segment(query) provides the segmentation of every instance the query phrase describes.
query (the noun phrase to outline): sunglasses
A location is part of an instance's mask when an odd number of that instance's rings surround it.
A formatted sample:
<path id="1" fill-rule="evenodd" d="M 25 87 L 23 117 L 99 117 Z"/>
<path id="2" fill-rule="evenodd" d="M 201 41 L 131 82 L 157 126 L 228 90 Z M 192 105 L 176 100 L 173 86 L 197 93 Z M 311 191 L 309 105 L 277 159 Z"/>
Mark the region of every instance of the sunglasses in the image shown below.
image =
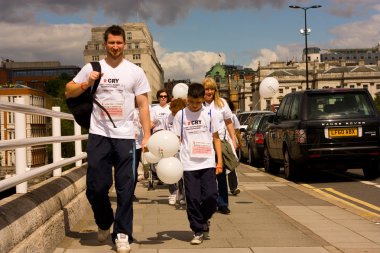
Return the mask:
<path id="1" fill-rule="evenodd" d="M 160 95 L 159 98 L 167 98 L 169 96 Z"/>

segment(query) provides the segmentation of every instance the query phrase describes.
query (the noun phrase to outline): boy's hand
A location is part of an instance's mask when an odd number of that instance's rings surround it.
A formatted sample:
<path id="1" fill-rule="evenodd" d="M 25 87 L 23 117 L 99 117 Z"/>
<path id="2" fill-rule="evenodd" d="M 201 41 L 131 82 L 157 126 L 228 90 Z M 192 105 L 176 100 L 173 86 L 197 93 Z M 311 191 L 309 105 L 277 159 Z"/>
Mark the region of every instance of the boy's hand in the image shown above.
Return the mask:
<path id="1" fill-rule="evenodd" d="M 217 165 L 216 168 L 216 175 L 221 174 L 223 172 L 223 168 L 222 165 Z"/>

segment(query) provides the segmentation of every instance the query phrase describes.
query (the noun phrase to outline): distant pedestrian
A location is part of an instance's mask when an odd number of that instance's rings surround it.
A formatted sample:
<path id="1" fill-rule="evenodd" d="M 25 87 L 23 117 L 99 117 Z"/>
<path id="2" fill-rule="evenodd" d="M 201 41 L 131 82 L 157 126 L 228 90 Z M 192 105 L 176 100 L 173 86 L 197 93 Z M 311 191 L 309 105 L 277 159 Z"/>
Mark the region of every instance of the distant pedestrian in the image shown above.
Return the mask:
<path id="1" fill-rule="evenodd" d="M 180 152 L 180 159 L 184 169 L 185 190 L 187 206 L 187 215 L 190 223 L 190 227 L 194 233 L 193 238 L 190 243 L 196 245 L 202 243 L 204 238 L 208 234 L 209 230 L 210 220 L 216 209 L 217 192 L 216 175 L 222 172 L 222 161 L 221 144 L 218 133 L 219 129 L 223 128 L 223 124 L 220 124 L 216 117 L 211 117 L 212 109 L 203 106 L 205 90 L 201 84 L 197 83 L 193 83 L 189 86 L 188 93 L 188 104 L 186 108 L 177 113 L 173 121 L 173 127 L 174 133 L 181 139 Z M 215 161 L 215 153 L 216 151 L 217 163 Z"/>
<path id="2" fill-rule="evenodd" d="M 156 93 L 156 97 L 159 102 L 159 104 L 155 106 L 152 107 L 150 113 L 151 122 L 151 126 L 153 133 L 164 129 L 164 125 L 167 117 L 171 112 L 169 108 L 169 104 L 168 101 L 170 101 L 169 94 L 166 89 L 161 89 Z"/>

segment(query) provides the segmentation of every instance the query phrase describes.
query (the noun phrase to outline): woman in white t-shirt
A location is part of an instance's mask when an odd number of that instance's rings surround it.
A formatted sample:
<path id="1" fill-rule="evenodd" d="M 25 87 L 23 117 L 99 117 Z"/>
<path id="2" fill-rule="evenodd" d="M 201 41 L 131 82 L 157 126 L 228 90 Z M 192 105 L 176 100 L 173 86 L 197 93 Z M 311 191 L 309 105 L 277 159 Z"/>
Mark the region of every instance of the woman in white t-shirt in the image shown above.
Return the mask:
<path id="1" fill-rule="evenodd" d="M 159 105 L 152 107 L 150 112 L 151 126 L 153 133 L 164 129 L 164 125 L 167 117 L 171 112 L 169 108 L 169 102 L 168 104 L 169 98 L 169 93 L 165 90 L 167 89 L 160 89 L 156 94 L 157 100 L 159 101 Z"/>
<path id="2" fill-rule="evenodd" d="M 210 77 L 206 77 L 202 83 L 205 89 L 205 106 L 211 108 L 212 117 L 216 117 L 220 123 L 224 123 L 224 127 L 218 131 L 219 136 L 221 140 L 225 139 L 230 142 L 234 151 L 237 147 L 236 143 L 235 134 L 232 122 L 232 113 L 227 103 L 224 99 L 220 98 L 216 83 L 214 79 Z M 217 175 L 218 189 L 219 194 L 217 203 L 218 207 L 218 212 L 224 214 L 228 214 L 231 212 L 228 206 L 228 191 L 226 175 L 227 171 L 223 165 L 223 172 Z"/>

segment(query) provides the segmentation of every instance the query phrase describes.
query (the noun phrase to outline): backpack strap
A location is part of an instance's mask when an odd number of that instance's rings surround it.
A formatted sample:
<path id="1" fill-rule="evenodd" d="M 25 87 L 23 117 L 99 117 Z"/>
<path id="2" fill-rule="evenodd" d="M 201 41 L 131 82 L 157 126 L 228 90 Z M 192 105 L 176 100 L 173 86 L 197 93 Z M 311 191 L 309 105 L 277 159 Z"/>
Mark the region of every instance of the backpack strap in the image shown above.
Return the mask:
<path id="1" fill-rule="evenodd" d="M 99 77 L 99 78 L 95 80 L 95 82 L 91 90 L 91 93 L 90 93 L 93 98 L 93 102 L 100 108 L 104 111 L 113 125 L 114 128 L 117 128 L 111 116 L 105 107 L 104 107 L 93 97 L 95 93 L 100 82 L 101 76 L 100 74 Z M 97 61 L 95 62 L 90 62 L 93 70 L 98 72 L 101 73 L 101 67 L 99 62 Z"/>

